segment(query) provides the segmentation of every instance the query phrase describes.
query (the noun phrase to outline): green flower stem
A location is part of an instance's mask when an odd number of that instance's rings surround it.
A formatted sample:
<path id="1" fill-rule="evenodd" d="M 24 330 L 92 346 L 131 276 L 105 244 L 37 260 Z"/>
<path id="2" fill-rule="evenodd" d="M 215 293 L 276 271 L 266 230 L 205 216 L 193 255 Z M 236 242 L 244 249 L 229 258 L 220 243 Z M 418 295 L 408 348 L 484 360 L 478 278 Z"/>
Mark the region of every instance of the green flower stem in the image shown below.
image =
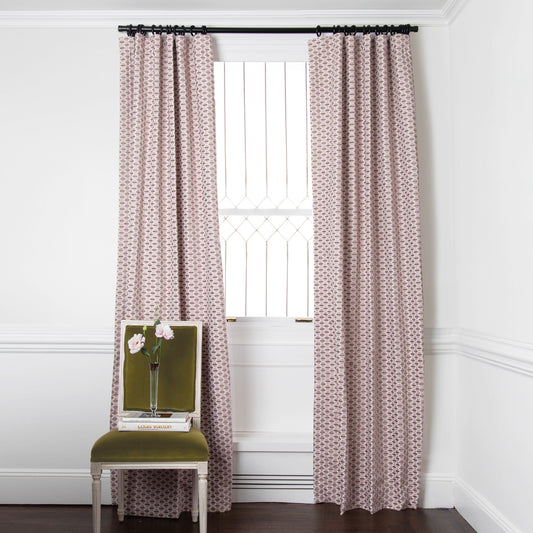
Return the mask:
<path id="1" fill-rule="evenodd" d="M 142 349 L 141 347 L 141 353 L 144 355 L 150 365 L 151 361 L 151 358 L 149 353 L 147 349 L 143 347 Z"/>

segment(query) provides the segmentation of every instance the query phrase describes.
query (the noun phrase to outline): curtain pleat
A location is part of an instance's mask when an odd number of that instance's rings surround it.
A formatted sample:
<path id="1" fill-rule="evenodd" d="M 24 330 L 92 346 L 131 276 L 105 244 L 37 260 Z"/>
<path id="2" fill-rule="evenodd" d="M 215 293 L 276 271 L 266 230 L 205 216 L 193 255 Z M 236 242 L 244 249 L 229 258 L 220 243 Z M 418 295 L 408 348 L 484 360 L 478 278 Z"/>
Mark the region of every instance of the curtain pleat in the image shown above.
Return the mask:
<path id="1" fill-rule="evenodd" d="M 203 322 L 202 389 L 201 427 L 210 447 L 208 493 L 209 511 L 226 511 L 231 505 L 232 447 L 230 380 L 222 269 L 220 249 L 216 181 L 215 123 L 213 59 L 211 38 L 205 34 L 193 37 L 137 34 L 120 38 L 121 67 L 120 197 L 115 350 L 111 412 L 111 428 L 117 425 L 118 376 L 121 319 L 153 319 L 155 305 L 162 320 L 199 320 Z M 189 471 L 129 471 L 126 480 L 126 514 L 159 517 L 175 517 L 191 507 L 191 475 Z M 112 494 L 116 500 L 116 483 Z"/>
<path id="2" fill-rule="evenodd" d="M 315 279 L 315 357 L 314 458 L 315 501 L 339 503 L 342 512 L 356 508 L 370 510 L 416 508 L 419 502 L 423 416 L 423 312 L 414 95 L 409 35 L 380 35 L 344 36 L 340 34 L 309 41 L 309 52 Z"/>

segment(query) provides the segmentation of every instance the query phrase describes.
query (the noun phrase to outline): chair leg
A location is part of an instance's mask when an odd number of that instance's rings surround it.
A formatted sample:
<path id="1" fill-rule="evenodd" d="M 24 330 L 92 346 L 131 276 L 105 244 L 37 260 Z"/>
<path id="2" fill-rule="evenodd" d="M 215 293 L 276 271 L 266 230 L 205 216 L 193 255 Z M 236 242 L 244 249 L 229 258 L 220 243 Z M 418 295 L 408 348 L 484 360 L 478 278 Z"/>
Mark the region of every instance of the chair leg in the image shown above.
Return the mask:
<path id="1" fill-rule="evenodd" d="M 199 481 L 198 480 L 199 503 L 199 519 L 200 533 L 207 533 L 207 463 L 199 463 L 198 475 Z"/>
<path id="2" fill-rule="evenodd" d="M 197 522 L 198 520 L 198 471 L 193 469 L 192 473 L 193 477 L 192 488 L 192 510 L 191 508 L 192 520 L 193 522 Z"/>
<path id="3" fill-rule="evenodd" d="M 119 522 L 124 522 L 124 513 L 125 515 L 124 506 L 125 495 L 124 492 L 124 479 L 125 471 L 119 468 L 118 473 L 118 518 Z"/>
<path id="4" fill-rule="evenodd" d="M 92 489 L 92 511 L 93 533 L 100 533 L 101 525 L 101 469 L 99 464 L 95 463 L 91 463 Z"/>

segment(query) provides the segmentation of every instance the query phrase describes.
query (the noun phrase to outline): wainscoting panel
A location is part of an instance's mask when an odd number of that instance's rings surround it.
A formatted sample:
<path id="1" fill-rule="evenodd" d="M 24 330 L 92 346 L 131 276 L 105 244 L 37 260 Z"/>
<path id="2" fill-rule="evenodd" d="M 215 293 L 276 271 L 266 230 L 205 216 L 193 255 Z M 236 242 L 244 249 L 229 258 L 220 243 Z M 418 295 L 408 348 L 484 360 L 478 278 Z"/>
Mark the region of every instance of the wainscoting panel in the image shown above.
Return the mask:
<path id="1" fill-rule="evenodd" d="M 0 388 L 5 398 L 13 398 L 22 414 L 10 420 L 10 438 L 0 440 L 0 503 L 73 504 L 90 504 L 89 452 L 93 442 L 107 429 L 113 352 L 112 331 L 69 331 L 67 335 L 59 328 L 32 328 L 5 326 L 0 329 Z M 312 324 L 292 324 L 282 321 L 269 325 L 252 320 L 229 324 L 234 418 L 234 467 L 233 492 L 235 501 L 270 501 L 311 503 L 313 499 L 312 450 L 313 357 L 312 348 Z M 531 345 L 458 330 L 439 329 L 426 331 L 427 390 L 429 431 L 424 460 L 422 505 L 427 508 L 455 506 L 474 517 L 477 513 L 499 526 L 494 531 L 517 531 L 497 508 L 497 503 L 478 497 L 479 491 L 457 478 L 453 467 L 457 451 L 442 437 L 447 434 L 451 443 L 455 442 L 454 368 L 457 357 L 491 366 L 495 371 L 510 372 L 523 377 L 533 375 L 533 351 Z M 104 479 L 104 502 L 109 503 L 108 477 Z"/>
<path id="2" fill-rule="evenodd" d="M 0 469 L 0 504 L 40 504 L 61 505 L 70 504 L 75 505 L 91 503 L 91 489 L 92 485 L 89 467 L 81 469 L 12 469 L 4 468 Z M 110 487 L 110 473 L 107 471 L 102 473 L 102 504 L 107 505 L 111 504 Z"/>
<path id="3" fill-rule="evenodd" d="M 491 533 L 528 532 L 533 531 L 533 517 L 530 511 L 533 488 L 533 456 L 530 451 L 533 440 L 533 426 L 531 422 L 531 407 L 533 403 L 532 367 L 533 363 L 533 345 L 462 330 L 457 336 L 456 408 L 456 478 L 454 494 L 455 506 L 476 531 Z"/>

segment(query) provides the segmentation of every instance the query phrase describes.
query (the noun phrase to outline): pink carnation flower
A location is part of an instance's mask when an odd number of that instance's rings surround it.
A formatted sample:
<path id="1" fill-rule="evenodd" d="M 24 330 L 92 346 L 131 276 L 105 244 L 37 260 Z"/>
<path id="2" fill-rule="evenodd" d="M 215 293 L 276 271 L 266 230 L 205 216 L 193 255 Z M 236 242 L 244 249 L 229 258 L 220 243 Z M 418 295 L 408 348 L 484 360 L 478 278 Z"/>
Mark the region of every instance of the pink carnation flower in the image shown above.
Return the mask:
<path id="1" fill-rule="evenodd" d="M 138 334 L 134 334 L 128 341 L 128 346 L 131 354 L 134 354 L 139 352 L 144 346 L 145 341 L 145 337 L 141 334 L 140 333 Z"/>
<path id="2" fill-rule="evenodd" d="M 169 340 L 173 339 L 174 337 L 173 331 L 169 325 L 160 323 L 161 324 L 156 325 L 155 336 L 159 338 L 163 337 L 164 339 Z"/>

